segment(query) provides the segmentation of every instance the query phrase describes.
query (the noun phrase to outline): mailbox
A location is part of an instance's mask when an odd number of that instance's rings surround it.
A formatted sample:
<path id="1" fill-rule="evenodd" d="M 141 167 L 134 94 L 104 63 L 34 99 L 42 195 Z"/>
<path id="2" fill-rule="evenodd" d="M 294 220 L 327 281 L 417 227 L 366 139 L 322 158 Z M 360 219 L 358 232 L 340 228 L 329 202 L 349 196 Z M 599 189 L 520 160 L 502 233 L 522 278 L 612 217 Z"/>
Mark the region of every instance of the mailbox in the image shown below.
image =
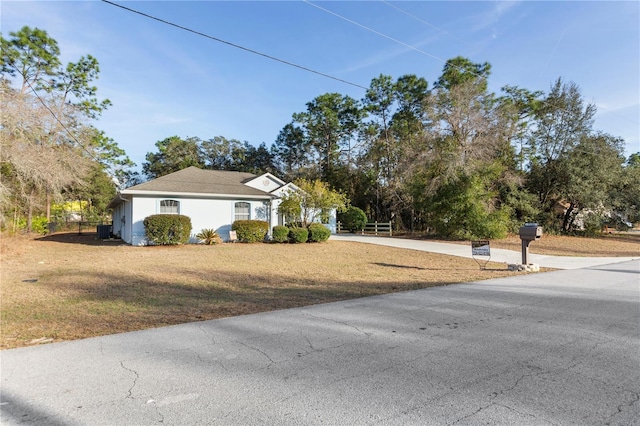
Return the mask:
<path id="1" fill-rule="evenodd" d="M 522 244 L 522 262 L 525 266 L 529 264 L 529 243 L 540 239 L 542 235 L 542 227 L 537 225 L 537 223 L 527 223 L 519 229 L 519 234 Z"/>
<path id="2" fill-rule="evenodd" d="M 531 241 L 540 239 L 542 235 L 542 227 L 535 225 L 527 225 L 520 227 L 519 231 L 519 235 L 521 240 L 527 240 Z"/>

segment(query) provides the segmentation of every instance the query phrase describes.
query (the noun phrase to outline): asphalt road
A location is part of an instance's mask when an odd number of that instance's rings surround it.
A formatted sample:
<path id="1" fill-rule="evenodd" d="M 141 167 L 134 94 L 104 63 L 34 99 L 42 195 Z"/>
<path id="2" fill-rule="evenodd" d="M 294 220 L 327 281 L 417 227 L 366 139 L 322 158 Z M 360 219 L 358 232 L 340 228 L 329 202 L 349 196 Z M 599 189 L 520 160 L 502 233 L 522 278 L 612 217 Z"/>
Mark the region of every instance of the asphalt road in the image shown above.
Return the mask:
<path id="1" fill-rule="evenodd" d="M 432 425 L 640 425 L 640 260 L 581 269 L 565 270 L 448 286 L 314 306 L 5 351 L 0 352 L 1 394 L 1 424 L 74 425 L 197 425 Z"/>

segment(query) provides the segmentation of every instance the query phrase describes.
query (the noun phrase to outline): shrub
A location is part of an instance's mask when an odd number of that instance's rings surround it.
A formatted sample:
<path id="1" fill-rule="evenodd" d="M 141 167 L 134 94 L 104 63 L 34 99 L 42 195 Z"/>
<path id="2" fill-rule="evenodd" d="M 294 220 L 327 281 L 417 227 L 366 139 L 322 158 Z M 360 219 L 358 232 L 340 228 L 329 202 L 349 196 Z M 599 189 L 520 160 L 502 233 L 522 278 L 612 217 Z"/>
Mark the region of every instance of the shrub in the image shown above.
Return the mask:
<path id="1" fill-rule="evenodd" d="M 238 241 L 247 243 L 260 242 L 264 240 L 269 230 L 269 225 L 266 221 L 252 220 L 238 220 L 232 223 L 232 230 L 236 232 Z"/>
<path id="2" fill-rule="evenodd" d="M 171 245 L 186 244 L 189 240 L 192 227 L 190 218 L 184 215 L 166 214 L 159 214 L 149 216 L 143 221 L 147 238 L 150 243 L 154 245 Z"/>
<path id="3" fill-rule="evenodd" d="M 357 207 L 353 206 L 349 206 L 345 212 L 341 213 L 339 219 L 342 223 L 344 228 L 352 232 L 361 231 L 365 226 L 367 222 L 367 217 L 365 212 L 361 209 Z"/>
<path id="4" fill-rule="evenodd" d="M 310 242 L 323 242 L 328 240 L 331 234 L 331 232 L 327 227 L 322 224 L 318 223 L 313 223 L 308 226 L 309 235 L 307 240 Z"/>
<path id="5" fill-rule="evenodd" d="M 222 242 L 221 238 L 215 230 L 211 229 L 202 229 L 201 232 L 196 235 L 196 238 L 198 238 L 202 244 L 208 245 L 212 245 L 217 244 Z"/>
<path id="6" fill-rule="evenodd" d="M 283 243 L 288 241 L 289 228 L 285 226 L 274 226 L 273 229 L 273 241 L 280 243 Z"/>
<path id="7" fill-rule="evenodd" d="M 46 218 L 47 217 L 35 217 L 32 221 L 32 231 L 35 233 L 42 235 L 46 235 L 48 232 L 48 222 Z"/>
<path id="8" fill-rule="evenodd" d="M 307 242 L 308 238 L 309 232 L 307 228 L 291 228 L 288 235 L 289 237 L 290 242 L 295 243 L 303 243 Z"/>

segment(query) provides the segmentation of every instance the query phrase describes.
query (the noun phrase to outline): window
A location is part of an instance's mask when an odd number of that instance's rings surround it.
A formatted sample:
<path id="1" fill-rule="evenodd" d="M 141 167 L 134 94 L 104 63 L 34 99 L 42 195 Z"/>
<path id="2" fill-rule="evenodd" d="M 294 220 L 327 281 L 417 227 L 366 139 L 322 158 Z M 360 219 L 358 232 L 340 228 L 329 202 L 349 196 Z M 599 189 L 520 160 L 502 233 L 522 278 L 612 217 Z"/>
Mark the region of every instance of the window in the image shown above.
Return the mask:
<path id="1" fill-rule="evenodd" d="M 236 202 L 235 205 L 235 219 L 233 220 L 249 220 L 250 218 L 250 204 L 246 202 Z"/>
<path id="2" fill-rule="evenodd" d="M 179 201 L 175 200 L 161 200 L 160 203 L 160 213 L 171 214 L 179 214 Z"/>

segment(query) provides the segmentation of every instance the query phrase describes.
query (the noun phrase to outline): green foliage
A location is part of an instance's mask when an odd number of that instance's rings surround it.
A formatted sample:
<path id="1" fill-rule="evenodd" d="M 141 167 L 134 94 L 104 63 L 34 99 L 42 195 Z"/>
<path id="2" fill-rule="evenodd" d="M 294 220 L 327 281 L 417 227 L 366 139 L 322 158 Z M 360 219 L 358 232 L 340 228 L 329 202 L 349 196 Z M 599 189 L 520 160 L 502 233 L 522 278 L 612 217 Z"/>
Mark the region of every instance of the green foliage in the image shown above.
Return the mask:
<path id="1" fill-rule="evenodd" d="M 304 228 L 311 223 L 320 221 L 326 223 L 332 210 L 343 211 L 348 201 L 347 196 L 339 192 L 331 190 L 327 184 L 319 180 L 309 181 L 304 179 L 294 182 L 300 190 L 292 190 L 283 195 L 278 211 L 282 214 L 290 221 L 301 221 Z"/>
<path id="2" fill-rule="evenodd" d="M 146 162 L 143 165 L 143 173 L 150 178 L 156 178 L 193 166 L 201 168 L 204 167 L 204 162 L 201 156 L 198 138 L 189 138 L 184 140 L 177 136 L 173 136 L 160 141 L 155 144 L 158 149 L 158 153 L 147 153 L 145 157 Z"/>
<path id="3" fill-rule="evenodd" d="M 308 242 L 323 242 L 328 240 L 332 232 L 325 226 L 319 223 L 311 223 L 308 227 Z"/>
<path id="4" fill-rule="evenodd" d="M 487 79 L 490 74 L 491 66 L 488 62 L 481 64 L 472 62 L 468 59 L 460 56 L 447 60 L 443 69 L 443 73 L 435 84 L 435 88 L 441 88 L 449 90 L 456 86 L 472 80 L 480 79 L 484 82 L 482 83 L 485 91 L 487 84 Z"/>
<path id="5" fill-rule="evenodd" d="M 307 242 L 309 235 L 309 230 L 306 228 L 290 228 L 289 231 L 288 238 L 289 236 L 289 241 L 293 243 L 303 243 Z"/>
<path id="6" fill-rule="evenodd" d="M 348 229 L 351 233 L 363 230 L 368 220 L 366 213 L 361 209 L 357 207 L 353 206 L 349 206 L 346 210 L 338 215 L 338 219 L 339 219 L 344 229 Z"/>
<path id="7" fill-rule="evenodd" d="M 32 218 L 31 229 L 30 231 L 28 228 L 27 220 L 21 217 L 17 222 L 15 231 L 28 232 L 32 232 L 41 235 L 46 235 L 48 232 L 48 222 L 45 216 L 39 216 Z"/>
<path id="8" fill-rule="evenodd" d="M 308 149 L 316 153 L 316 157 L 320 159 L 319 166 L 319 174 L 323 181 L 331 183 L 334 187 L 338 184 L 335 173 L 339 163 L 340 151 L 348 146 L 349 141 L 355 138 L 357 131 L 362 124 L 362 119 L 365 115 L 358 101 L 347 95 L 342 95 L 338 93 L 327 93 L 317 97 L 306 104 L 307 108 L 305 112 L 293 114 L 293 119 L 304 131 L 305 138 L 308 142 Z"/>
<path id="9" fill-rule="evenodd" d="M 152 245 L 175 245 L 188 243 L 190 236 L 192 227 L 190 218 L 184 215 L 166 214 L 158 214 L 146 217 L 143 221 L 147 238 Z"/>
<path id="10" fill-rule="evenodd" d="M 459 179 L 442 186 L 431 200 L 429 209 L 436 232 L 443 237 L 462 240 L 467 239 L 485 238 L 496 239 L 506 237 L 509 225 L 510 212 L 508 208 L 496 209 L 491 208 L 491 201 L 494 195 L 487 189 L 487 183 L 477 176 L 471 176 L 461 175 Z"/>
<path id="11" fill-rule="evenodd" d="M 249 243 L 260 242 L 264 241 L 269 229 L 269 225 L 267 221 L 253 220 L 235 220 L 232 225 L 232 230 L 236 231 L 238 240 L 241 242 Z"/>
<path id="12" fill-rule="evenodd" d="M 203 229 L 195 236 L 200 240 L 201 244 L 210 245 L 218 244 L 222 242 L 221 238 L 215 230 L 210 228 L 208 229 Z"/>
<path id="13" fill-rule="evenodd" d="M 273 241 L 279 243 L 284 243 L 288 241 L 288 237 L 290 229 L 288 227 L 279 225 L 273 227 Z"/>

